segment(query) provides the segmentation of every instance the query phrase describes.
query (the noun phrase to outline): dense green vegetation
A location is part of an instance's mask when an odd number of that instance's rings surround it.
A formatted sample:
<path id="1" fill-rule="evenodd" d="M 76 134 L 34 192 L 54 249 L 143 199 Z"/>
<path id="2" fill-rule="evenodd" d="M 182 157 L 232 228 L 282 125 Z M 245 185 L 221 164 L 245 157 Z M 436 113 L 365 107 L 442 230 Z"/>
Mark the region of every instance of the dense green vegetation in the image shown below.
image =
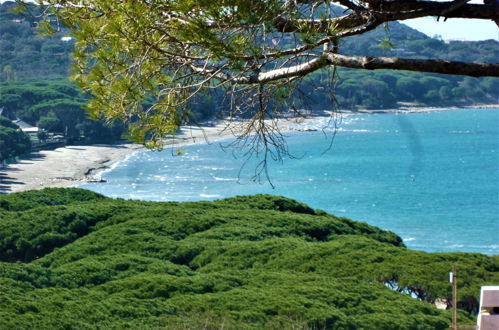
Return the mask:
<path id="1" fill-rule="evenodd" d="M 451 266 L 456 264 L 460 275 L 459 287 L 460 324 L 474 324 L 473 316 L 466 311 L 476 312 L 479 286 L 499 282 L 499 257 L 467 253 L 428 253 L 406 249 L 398 235 L 362 223 L 330 215 L 289 199 L 267 195 L 233 198 L 212 202 L 170 203 L 115 200 L 82 189 L 47 189 L 0 196 L 0 329 L 125 328 L 260 328 L 403 329 L 446 329 L 450 323 L 450 312 L 437 309 L 430 304 L 437 298 L 450 302 L 451 289 L 446 277 Z"/>
<path id="2" fill-rule="evenodd" d="M 0 104 L 5 107 L 14 111 L 18 117 L 49 132 L 60 134 L 71 139 L 75 139 L 85 135 L 87 142 L 105 142 L 119 139 L 123 131 L 122 125 L 117 124 L 109 126 L 97 121 L 90 120 L 84 109 L 88 97 L 79 89 L 67 80 L 59 77 L 23 80 L 0 83 Z"/>
<path id="3" fill-rule="evenodd" d="M 36 18 L 26 14 L 22 16 L 11 11 L 16 7 L 15 2 L 6 2 L 0 5 L 0 107 L 5 107 L 15 113 L 18 117 L 32 125 L 37 126 L 48 132 L 62 135 L 71 141 L 84 136 L 86 142 L 109 142 L 120 138 L 123 132 L 123 125 L 115 124 L 109 126 L 99 122 L 89 119 L 83 108 L 88 101 L 88 97 L 78 88 L 68 81 L 66 77 L 69 73 L 70 55 L 73 48 L 73 40 L 63 41 L 61 37 L 67 37 L 68 31 L 64 29 L 56 35 L 45 37 L 37 34 Z"/>
<path id="4" fill-rule="evenodd" d="M 497 103 L 497 92 L 499 88 L 499 78 L 476 78 L 389 70 L 369 71 L 338 68 L 339 79 L 335 89 L 335 95 L 340 107 L 350 109 L 367 108 L 382 109 L 399 107 L 399 102 L 407 102 L 432 106 L 454 106 L 485 103 Z M 499 43 L 494 40 L 472 42 L 454 41 L 444 41 L 438 36 L 431 38 L 403 24 L 392 22 L 383 27 L 367 33 L 342 40 L 341 49 L 346 55 L 369 56 L 383 56 L 422 59 L 432 59 L 437 58 L 456 61 L 495 63 L 499 57 Z M 326 108 L 330 102 L 330 93 L 331 77 L 322 72 L 314 74 L 307 78 L 301 89 L 311 106 L 320 109 Z M 313 89 L 313 93 L 306 92 Z"/>
<path id="5" fill-rule="evenodd" d="M 0 162 L 26 153 L 30 150 L 31 146 L 30 140 L 28 136 L 20 130 L 18 126 L 5 117 L 0 116 Z"/>
<path id="6" fill-rule="evenodd" d="M 496 63 L 499 55 L 499 46 L 498 42 L 494 40 L 474 41 L 444 40 L 438 35 L 430 37 L 405 25 L 397 22 L 392 22 L 387 24 L 384 28 L 380 28 L 368 33 L 343 39 L 343 48 L 346 54 L 351 55 L 385 56 L 396 57 L 422 59 L 441 59 L 457 61 L 475 62 Z"/>
<path id="7" fill-rule="evenodd" d="M 400 102 L 412 103 L 416 105 L 441 106 L 456 106 L 474 104 L 497 103 L 497 90 L 499 90 L 499 78 L 477 78 L 432 74 L 427 74 L 404 71 L 382 70 L 371 72 L 349 69 L 338 69 L 337 74 L 340 78 L 334 89 L 336 92 L 335 96 L 340 108 L 351 109 L 391 109 L 400 107 Z M 318 73 L 306 78 L 305 82 L 301 89 L 304 96 L 306 90 L 314 90 L 304 100 L 310 104 L 309 108 L 326 109 L 330 103 L 330 97 L 331 91 L 327 88 L 330 78 L 327 74 Z"/>
<path id="8" fill-rule="evenodd" d="M 65 135 L 71 138 L 84 135 L 98 141 L 110 141 L 121 135 L 122 127 L 110 129 L 87 119 L 81 107 L 87 104 L 89 98 L 67 81 L 68 70 L 73 42 L 60 40 L 69 34 L 64 27 L 61 32 L 51 37 L 42 37 L 36 34 L 36 18 L 10 12 L 16 5 L 12 2 L 4 2 L 0 8 L 0 81 L 5 82 L 0 85 L 0 106 L 5 106 L 17 113 L 19 117 L 33 125 L 37 125 L 51 132 Z M 496 103 L 499 78 L 476 78 L 418 73 L 403 71 L 374 71 L 338 69 L 337 75 L 339 79 L 336 84 L 331 83 L 331 75 L 324 71 L 311 74 L 297 87 L 297 92 L 293 94 L 292 101 L 296 106 L 308 109 L 322 110 L 331 108 L 333 91 L 340 108 L 354 109 L 365 108 L 386 109 L 400 107 L 400 101 L 432 106 L 455 106 L 482 103 Z M 499 56 L 499 42 L 492 40 L 476 42 L 444 41 L 439 38 L 430 38 L 402 24 L 394 22 L 368 33 L 342 40 L 341 52 L 349 55 L 394 56 L 416 58 L 439 58 L 466 61 L 494 62 Z M 223 91 L 218 90 L 208 95 L 194 97 L 191 101 L 190 119 L 197 121 L 223 114 L 226 107 Z M 55 77 L 46 80 L 47 75 Z"/>
<path id="9" fill-rule="evenodd" d="M 69 75 L 70 55 L 73 48 L 73 44 L 72 40 L 64 41 L 60 39 L 67 35 L 67 30 L 62 31 L 56 35 L 44 37 L 36 33 L 37 21 L 38 19 L 29 15 L 20 15 L 11 11 L 17 6 L 13 1 L 7 1 L 0 5 L 0 81 L 9 81 L 29 77 L 39 77 L 56 75 L 61 77 Z"/>

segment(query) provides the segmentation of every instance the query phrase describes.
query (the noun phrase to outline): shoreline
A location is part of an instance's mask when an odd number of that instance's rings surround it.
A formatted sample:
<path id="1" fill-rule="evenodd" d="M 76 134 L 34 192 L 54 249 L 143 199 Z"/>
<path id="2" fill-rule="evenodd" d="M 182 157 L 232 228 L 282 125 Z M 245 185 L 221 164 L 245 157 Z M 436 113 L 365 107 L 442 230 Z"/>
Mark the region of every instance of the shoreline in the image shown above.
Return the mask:
<path id="1" fill-rule="evenodd" d="M 372 109 L 350 110 L 338 110 L 338 112 L 345 114 L 357 114 L 390 113 L 423 113 L 435 111 L 452 111 L 470 109 L 499 109 L 499 104 L 482 104 L 463 106 L 459 107 L 455 106 L 443 107 L 435 107 L 423 106 L 411 105 L 407 104 L 407 105 L 397 108 L 383 109 Z"/>
<path id="2" fill-rule="evenodd" d="M 18 163 L 10 164 L 0 169 L 0 194 L 52 187 L 70 187 L 81 183 L 101 180 L 99 174 L 138 151 L 146 150 L 142 145 L 129 143 L 108 144 L 81 146 L 69 146 L 55 149 L 33 152 L 21 159 Z M 278 127 L 281 132 L 311 131 L 316 130 L 305 127 L 307 123 L 323 120 L 330 120 L 335 116 L 344 117 L 357 114 L 406 113 L 421 113 L 433 111 L 443 111 L 465 109 L 492 109 L 499 108 L 499 104 L 493 105 L 479 105 L 463 107 L 405 107 L 397 109 L 378 109 L 353 111 L 349 110 L 325 111 L 320 115 L 311 115 L 304 118 L 284 118 L 278 120 Z M 220 140 L 233 137 L 238 127 L 239 122 L 219 121 L 215 122 L 208 122 L 199 126 L 185 126 L 181 127 L 180 133 L 167 141 L 164 148 L 179 148 L 183 146 L 201 143 L 211 143 Z M 303 130 L 298 127 L 304 125 Z"/>
<path id="3" fill-rule="evenodd" d="M 68 146 L 59 148 L 52 150 L 44 150 L 33 152 L 21 158 L 19 162 L 8 165 L 0 169 L 0 194 L 40 189 L 48 187 L 66 187 L 93 180 L 96 171 L 103 170 L 132 153 L 140 149 L 140 146 L 131 144 L 96 144 L 98 145 L 80 146 Z"/>

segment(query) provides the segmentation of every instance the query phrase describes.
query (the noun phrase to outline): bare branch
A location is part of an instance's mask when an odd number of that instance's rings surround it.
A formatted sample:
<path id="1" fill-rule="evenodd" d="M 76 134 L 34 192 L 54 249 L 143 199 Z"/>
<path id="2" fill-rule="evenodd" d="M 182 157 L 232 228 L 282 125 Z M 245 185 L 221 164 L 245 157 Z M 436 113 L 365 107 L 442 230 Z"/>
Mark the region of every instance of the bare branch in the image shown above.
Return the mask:
<path id="1" fill-rule="evenodd" d="M 309 73 L 317 70 L 325 66 L 326 64 L 322 58 L 316 58 L 307 62 L 289 67 L 273 70 L 267 72 L 263 72 L 252 76 L 248 79 L 247 83 L 254 84 L 263 84 L 278 80 L 294 77 L 303 76 Z M 241 83 L 245 83 L 242 80 Z"/>
<path id="2" fill-rule="evenodd" d="M 430 16 L 452 18 L 482 19 L 495 21 L 499 19 L 499 9 L 497 6 L 485 4 L 470 4 L 450 2 L 418 1 L 394 0 L 396 1 L 369 1 L 369 5 L 374 5 L 375 10 L 370 9 L 360 10 L 343 16 L 321 20 L 315 19 L 293 19 L 280 17 L 275 20 L 275 28 L 280 32 L 290 33 L 305 32 L 312 30 L 327 34 L 332 34 L 336 31 L 351 30 L 363 25 L 376 21 L 378 25 L 386 22 L 397 21 Z"/>
<path id="3" fill-rule="evenodd" d="M 454 75 L 465 75 L 475 77 L 489 76 L 492 77 L 499 77 L 499 64 L 479 63 L 456 62 L 456 61 L 408 59 L 385 57 L 359 57 L 339 55 L 329 52 L 324 54 L 330 65 L 334 65 L 352 68 L 372 70 L 382 69 L 403 70 Z"/>

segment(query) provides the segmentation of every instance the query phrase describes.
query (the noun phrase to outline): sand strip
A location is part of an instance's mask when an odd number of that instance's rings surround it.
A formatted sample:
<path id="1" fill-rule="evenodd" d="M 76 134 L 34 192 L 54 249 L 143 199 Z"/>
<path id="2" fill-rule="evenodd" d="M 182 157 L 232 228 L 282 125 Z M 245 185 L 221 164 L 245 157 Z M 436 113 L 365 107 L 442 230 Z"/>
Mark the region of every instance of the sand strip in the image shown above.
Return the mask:
<path id="1" fill-rule="evenodd" d="M 110 167 L 135 152 L 144 148 L 137 144 L 117 144 L 112 145 L 68 146 L 55 149 L 33 152 L 23 158 L 17 163 L 0 168 L 0 194 L 52 187 L 67 187 L 76 185 L 80 183 L 99 180 L 98 173 Z M 221 122 L 200 126 L 188 126 L 182 127 L 181 132 L 166 144 L 174 144 L 174 147 L 180 147 L 189 144 L 212 142 L 223 139 L 233 137 L 234 131 L 237 125 L 229 127 Z M 281 120 L 279 126 L 284 132 L 301 123 L 318 119 L 316 117 L 303 120 Z"/>
<path id="2" fill-rule="evenodd" d="M 127 144 L 121 145 L 103 145 L 81 146 L 71 146 L 60 148 L 53 150 L 44 150 L 32 153 L 25 157 L 18 163 L 12 164 L 0 169 L 0 193 L 5 193 L 16 192 L 35 189 L 41 189 L 47 187 L 64 187 L 74 185 L 89 179 L 94 169 L 104 169 L 116 161 L 125 157 L 133 151 L 137 150 L 138 146 Z"/>

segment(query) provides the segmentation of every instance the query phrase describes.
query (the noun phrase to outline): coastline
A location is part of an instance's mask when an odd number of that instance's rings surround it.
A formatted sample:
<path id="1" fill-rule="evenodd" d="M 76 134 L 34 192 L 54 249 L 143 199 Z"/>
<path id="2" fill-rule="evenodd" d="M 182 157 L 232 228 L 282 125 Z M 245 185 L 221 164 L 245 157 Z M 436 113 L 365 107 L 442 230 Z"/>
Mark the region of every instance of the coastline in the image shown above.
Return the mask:
<path id="1" fill-rule="evenodd" d="M 453 111 L 467 109 L 499 109 L 499 104 L 481 104 L 464 106 L 456 107 L 458 106 L 440 107 L 419 106 L 416 104 L 406 104 L 398 108 L 386 109 L 364 109 L 356 111 L 352 110 L 337 110 L 343 114 L 359 114 L 390 113 L 424 113 L 434 111 Z"/>
<path id="2" fill-rule="evenodd" d="M 52 187 L 69 187 L 85 182 L 100 180 L 98 173 L 107 169 L 134 153 L 144 149 L 142 145 L 126 143 L 123 144 L 78 146 L 69 146 L 52 150 L 44 150 L 31 153 L 16 163 L 0 168 L 0 194 Z M 180 131 L 174 138 L 167 141 L 165 147 L 179 148 L 186 145 L 216 141 L 232 137 L 239 127 L 237 122 L 217 121 L 198 126 L 183 126 Z M 493 105 L 481 105 L 462 107 L 447 107 L 443 108 L 431 107 L 406 107 L 395 109 L 362 110 L 356 111 L 338 110 L 334 115 L 344 117 L 355 114 L 396 113 L 417 113 L 433 111 L 442 111 L 473 108 L 478 109 L 490 109 L 499 108 L 499 104 Z M 279 119 L 277 126 L 281 132 L 303 131 L 314 130 L 305 127 L 307 123 L 318 121 L 328 121 L 333 116 L 333 112 L 324 112 L 324 115 L 314 115 L 304 118 Z M 300 128 L 301 124 L 305 128 Z"/>
<path id="3" fill-rule="evenodd" d="M 85 182 L 100 181 L 99 173 L 108 169 L 135 152 L 146 149 L 141 145 L 128 143 L 108 144 L 80 146 L 75 145 L 63 147 L 52 150 L 44 150 L 33 152 L 21 158 L 19 162 L 0 167 L 0 194 L 42 189 L 50 187 L 69 187 Z M 182 126 L 179 134 L 166 141 L 165 148 L 180 148 L 186 145 L 216 141 L 232 137 L 237 128 L 237 123 L 228 123 L 222 121 L 198 126 Z M 300 118 L 298 120 L 288 119 L 279 120 L 279 129 L 284 132 L 291 130 L 288 126 L 317 120 L 318 116 L 304 119 Z"/>
<path id="4" fill-rule="evenodd" d="M 19 162 L 0 168 L 0 194 L 40 189 L 48 187 L 66 187 L 90 180 L 96 171 L 103 170 L 141 148 L 139 146 L 131 144 L 117 144 L 112 145 L 69 146 L 59 148 L 52 150 L 44 150 L 33 152 L 22 158 Z"/>

